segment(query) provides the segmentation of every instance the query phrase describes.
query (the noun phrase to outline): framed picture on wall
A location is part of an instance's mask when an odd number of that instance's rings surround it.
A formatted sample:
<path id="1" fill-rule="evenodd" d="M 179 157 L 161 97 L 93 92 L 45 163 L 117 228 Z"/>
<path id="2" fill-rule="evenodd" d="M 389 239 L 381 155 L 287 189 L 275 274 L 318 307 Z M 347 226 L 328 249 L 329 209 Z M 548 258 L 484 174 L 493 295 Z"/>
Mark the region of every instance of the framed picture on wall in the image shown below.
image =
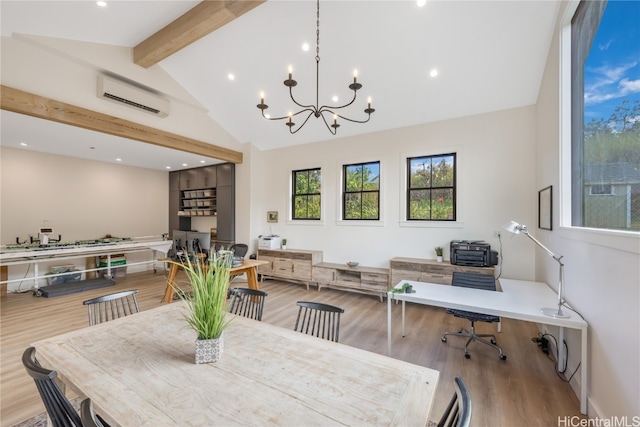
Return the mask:
<path id="1" fill-rule="evenodd" d="M 549 186 L 539 191 L 538 202 L 539 208 L 538 223 L 538 227 L 541 229 L 552 230 L 552 186 Z"/>
<path id="2" fill-rule="evenodd" d="M 268 211 L 267 214 L 267 222 L 272 223 L 277 223 L 278 221 L 278 212 L 276 211 Z"/>

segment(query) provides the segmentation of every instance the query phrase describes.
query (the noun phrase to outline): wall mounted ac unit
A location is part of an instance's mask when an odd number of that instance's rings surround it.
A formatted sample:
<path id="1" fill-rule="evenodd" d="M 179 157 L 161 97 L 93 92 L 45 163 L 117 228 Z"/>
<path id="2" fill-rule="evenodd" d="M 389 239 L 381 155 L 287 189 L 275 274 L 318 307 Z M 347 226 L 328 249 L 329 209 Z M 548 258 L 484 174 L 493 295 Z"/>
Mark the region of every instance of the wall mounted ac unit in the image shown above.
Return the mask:
<path id="1" fill-rule="evenodd" d="M 99 98 L 109 100 L 116 103 L 138 109 L 140 111 L 144 111 L 159 117 L 164 117 L 168 116 L 170 109 L 170 104 L 169 100 L 162 97 L 151 92 L 105 75 L 98 74 L 97 94 Z"/>

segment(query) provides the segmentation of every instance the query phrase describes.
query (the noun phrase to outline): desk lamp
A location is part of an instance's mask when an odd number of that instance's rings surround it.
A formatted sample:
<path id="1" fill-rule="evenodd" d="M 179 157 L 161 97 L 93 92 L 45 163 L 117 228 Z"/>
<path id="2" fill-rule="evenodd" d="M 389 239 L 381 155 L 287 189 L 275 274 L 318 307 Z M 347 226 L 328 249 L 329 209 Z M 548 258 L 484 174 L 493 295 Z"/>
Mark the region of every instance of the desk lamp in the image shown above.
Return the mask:
<path id="1" fill-rule="evenodd" d="M 526 225 L 522 225 L 512 221 L 511 221 L 503 226 L 503 228 L 508 231 L 515 234 L 523 233 L 546 252 L 550 256 L 557 261 L 560 267 L 559 274 L 558 299 L 558 308 L 541 308 L 540 311 L 547 316 L 558 318 L 569 318 L 571 314 L 567 314 L 562 311 L 563 299 L 563 287 L 564 265 L 561 260 L 564 256 L 559 256 L 555 254 L 536 239 L 528 232 Z"/>

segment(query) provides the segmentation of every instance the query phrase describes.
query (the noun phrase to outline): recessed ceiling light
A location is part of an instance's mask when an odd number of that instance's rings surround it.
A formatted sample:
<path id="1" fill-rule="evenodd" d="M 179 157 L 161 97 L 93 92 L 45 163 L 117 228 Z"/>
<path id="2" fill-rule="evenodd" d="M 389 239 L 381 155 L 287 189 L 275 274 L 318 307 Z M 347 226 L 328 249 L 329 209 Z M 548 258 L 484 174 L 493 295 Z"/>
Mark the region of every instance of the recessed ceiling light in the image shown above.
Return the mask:
<path id="1" fill-rule="evenodd" d="M 107 6 L 107 2 L 102 0 L 98 1 L 95 3 L 100 7 L 105 7 Z"/>
<path id="2" fill-rule="evenodd" d="M 164 168 L 168 169 L 171 169 L 171 166 L 167 166 Z"/>
<path id="3" fill-rule="evenodd" d="M 427 0 L 417 0 L 417 5 L 418 7 L 422 7 L 426 5 Z"/>
<path id="4" fill-rule="evenodd" d="M 338 102 L 339 99 L 337 95 L 335 95 L 332 97 L 332 101 L 334 102 Z"/>
<path id="5" fill-rule="evenodd" d="M 232 81 L 235 80 L 235 75 L 233 73 L 229 73 L 228 75 L 228 79 Z"/>
<path id="6" fill-rule="evenodd" d="M 429 74 L 432 77 L 436 77 L 438 74 L 438 70 L 436 69 L 432 69 Z"/>
<path id="7" fill-rule="evenodd" d="M 185 167 L 189 165 L 187 163 L 183 163 L 182 166 Z"/>
<path id="8" fill-rule="evenodd" d="M 302 50 L 306 52 L 307 51 L 309 50 L 309 44 L 307 43 L 303 43 L 302 48 Z"/>
<path id="9" fill-rule="evenodd" d="M 200 160 L 200 163 L 204 164 L 206 161 L 204 160 Z"/>
<path id="10" fill-rule="evenodd" d="M 123 160 L 120 158 L 116 158 L 117 163 L 118 162 L 121 162 Z"/>
<path id="11" fill-rule="evenodd" d="M 27 145 L 28 147 L 28 144 L 24 142 L 20 142 L 20 146 L 26 147 Z"/>

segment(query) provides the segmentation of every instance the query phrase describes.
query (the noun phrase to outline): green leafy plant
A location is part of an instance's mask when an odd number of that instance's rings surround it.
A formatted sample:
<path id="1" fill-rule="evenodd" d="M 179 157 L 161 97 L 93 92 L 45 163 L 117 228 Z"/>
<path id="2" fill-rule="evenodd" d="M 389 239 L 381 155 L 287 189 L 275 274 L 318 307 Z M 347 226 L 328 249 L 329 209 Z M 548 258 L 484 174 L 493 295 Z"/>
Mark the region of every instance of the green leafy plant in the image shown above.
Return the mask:
<path id="1" fill-rule="evenodd" d="M 230 271 L 233 260 L 233 252 L 221 250 L 217 253 L 212 251 L 207 261 L 200 262 L 187 259 L 186 263 L 181 263 L 191 286 L 191 291 L 188 293 L 174 285 L 180 298 L 187 303 L 188 312 L 185 316 L 185 321 L 198 333 L 198 340 L 219 338 L 222 333 L 229 323 L 226 317 L 227 313 L 227 299 Z"/>
<path id="2" fill-rule="evenodd" d="M 400 288 L 392 288 L 390 291 L 390 292 L 395 293 L 406 293 L 407 288 L 411 286 L 408 282 L 404 282 Z"/>
<path id="3" fill-rule="evenodd" d="M 285 238 L 283 238 L 281 242 L 283 246 L 284 245 L 287 245 L 287 239 Z"/>
<path id="4" fill-rule="evenodd" d="M 435 247 L 435 252 L 437 256 L 442 256 L 443 254 L 443 248 L 438 246 L 439 247 Z"/>

